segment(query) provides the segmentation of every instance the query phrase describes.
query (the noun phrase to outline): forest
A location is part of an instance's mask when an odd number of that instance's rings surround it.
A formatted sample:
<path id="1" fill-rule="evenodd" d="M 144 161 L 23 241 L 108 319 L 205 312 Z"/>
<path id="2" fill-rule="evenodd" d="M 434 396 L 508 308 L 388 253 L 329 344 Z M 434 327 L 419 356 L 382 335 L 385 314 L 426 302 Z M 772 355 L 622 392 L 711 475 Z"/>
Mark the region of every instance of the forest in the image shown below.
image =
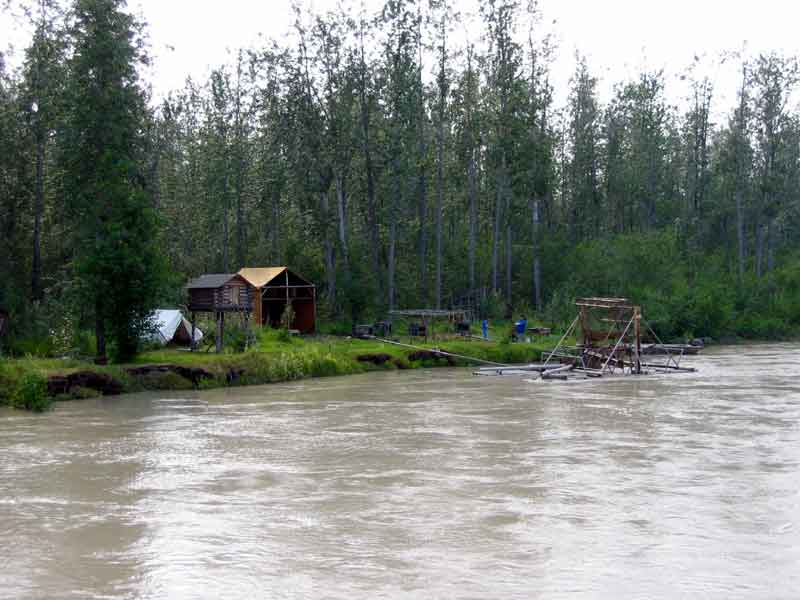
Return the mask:
<path id="1" fill-rule="evenodd" d="M 663 70 L 647 70 L 617 84 L 609 101 L 599 98 L 597 76 L 579 54 L 568 90 L 554 90 L 550 71 L 558 48 L 540 26 L 546 15 L 521 0 L 485 0 L 466 38 L 455 0 L 389 0 L 373 14 L 359 6 L 319 15 L 295 5 L 295 27 L 282 38 L 238 50 L 212 69 L 207 81 L 186 80 L 156 101 L 142 73 L 159 67 L 148 59 L 146 24 L 128 12 L 122 0 L 35 0 L 10 4 L 34 33 L 17 64 L 0 55 L 0 305 L 12 316 L 9 348 L 13 353 L 54 354 L 92 343 L 105 350 L 106 337 L 119 356 L 131 356 L 152 308 L 182 306 L 185 281 L 202 273 L 232 273 L 244 266 L 288 265 L 317 283 L 322 321 L 342 327 L 400 308 L 446 308 L 472 301 L 482 315 L 503 319 L 523 313 L 557 327 L 571 320 L 575 296 L 628 296 L 640 303 L 662 337 L 784 338 L 800 331 L 800 117 L 795 94 L 800 75 L 796 57 L 775 53 L 731 54 L 740 74 L 737 90 L 717 90 L 712 79 L 689 66 L 683 78 L 690 93 L 676 103 Z M 737 99 L 727 114 L 716 107 L 721 91 Z"/>

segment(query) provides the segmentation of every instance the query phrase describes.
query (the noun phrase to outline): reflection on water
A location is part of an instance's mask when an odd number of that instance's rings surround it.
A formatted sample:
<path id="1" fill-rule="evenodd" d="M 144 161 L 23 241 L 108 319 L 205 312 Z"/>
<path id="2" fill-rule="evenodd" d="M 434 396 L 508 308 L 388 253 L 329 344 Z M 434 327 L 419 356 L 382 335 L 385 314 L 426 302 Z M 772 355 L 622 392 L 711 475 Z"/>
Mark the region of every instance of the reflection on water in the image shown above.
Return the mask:
<path id="1" fill-rule="evenodd" d="M 800 596 L 800 347 L 794 344 L 710 349 L 692 361 L 699 374 L 568 382 L 533 382 L 514 377 L 481 379 L 462 369 L 398 372 L 244 389 L 137 396 L 62 404 L 45 416 L 0 410 L 0 598 L 313 598 L 678 598 L 796 598 Z"/>

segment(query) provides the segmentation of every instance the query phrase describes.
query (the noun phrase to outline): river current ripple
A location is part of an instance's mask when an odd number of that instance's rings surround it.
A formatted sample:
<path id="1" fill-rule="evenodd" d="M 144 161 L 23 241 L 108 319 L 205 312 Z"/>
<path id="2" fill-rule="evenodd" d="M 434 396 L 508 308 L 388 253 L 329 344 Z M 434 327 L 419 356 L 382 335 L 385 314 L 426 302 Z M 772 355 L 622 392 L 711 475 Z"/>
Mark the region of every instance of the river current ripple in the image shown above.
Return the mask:
<path id="1" fill-rule="evenodd" d="M 395 372 L 241 389 L 139 395 L 62 404 L 45 416 L 0 410 L 0 598 L 617 598 L 799 598 L 800 582 L 800 345 L 779 344 L 714 348 L 686 361 L 700 370 L 695 374 L 578 382 L 534 382 L 515 377 L 475 377 L 466 370 Z"/>

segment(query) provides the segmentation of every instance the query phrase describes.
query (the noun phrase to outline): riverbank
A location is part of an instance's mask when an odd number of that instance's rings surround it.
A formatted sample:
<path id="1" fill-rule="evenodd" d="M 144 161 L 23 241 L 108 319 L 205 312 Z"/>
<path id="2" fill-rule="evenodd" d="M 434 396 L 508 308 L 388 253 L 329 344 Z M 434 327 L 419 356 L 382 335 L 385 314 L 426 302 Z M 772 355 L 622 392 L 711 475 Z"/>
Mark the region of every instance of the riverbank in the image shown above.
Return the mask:
<path id="1" fill-rule="evenodd" d="M 416 340 L 412 342 L 419 350 L 374 340 L 365 340 L 332 336 L 288 337 L 269 331 L 260 336 L 256 346 L 244 352 L 216 354 L 204 352 L 191 352 L 181 349 L 161 349 L 141 353 L 132 364 L 98 366 L 87 360 L 24 358 L 0 361 L 0 403 L 22 409 L 45 411 L 55 402 L 152 390 L 208 389 L 219 387 L 266 384 L 316 377 L 325 377 L 388 369 L 410 369 L 443 366 L 475 366 L 474 362 L 437 353 L 436 350 L 503 364 L 532 362 L 540 358 L 542 351 L 552 347 L 558 340 L 557 336 L 543 337 L 529 343 L 490 342 L 472 339 L 452 338 L 426 343 Z M 401 339 L 404 344 L 411 340 Z"/>

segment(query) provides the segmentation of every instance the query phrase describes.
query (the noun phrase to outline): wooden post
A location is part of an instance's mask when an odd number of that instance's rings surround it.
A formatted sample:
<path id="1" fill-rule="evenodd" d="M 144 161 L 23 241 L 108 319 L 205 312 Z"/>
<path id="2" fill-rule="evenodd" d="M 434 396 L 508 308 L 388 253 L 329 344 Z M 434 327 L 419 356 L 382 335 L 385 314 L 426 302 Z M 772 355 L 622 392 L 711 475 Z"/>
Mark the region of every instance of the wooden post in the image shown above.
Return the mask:
<path id="1" fill-rule="evenodd" d="M 314 322 L 312 332 L 316 334 L 317 330 L 317 317 L 316 294 L 316 287 L 312 286 L 311 290 L 312 294 L 313 314 Z"/>
<path id="2" fill-rule="evenodd" d="M 634 343 L 634 372 L 637 374 L 641 374 L 641 338 L 640 334 L 641 310 L 640 306 L 634 306 L 634 334 L 635 338 Z"/>
<path id="3" fill-rule="evenodd" d="M 584 347 L 591 347 L 592 345 L 590 325 L 589 321 L 588 312 L 586 307 L 580 307 L 579 316 L 581 325 L 582 333 L 582 343 Z"/>
<path id="4" fill-rule="evenodd" d="M 290 305 L 289 288 L 288 268 L 284 271 L 285 275 L 286 305 L 284 310 L 287 310 Z M 293 322 L 289 322 L 287 325 L 287 329 L 292 329 Z"/>
<path id="5" fill-rule="evenodd" d="M 195 336 L 196 334 L 196 314 L 193 310 L 191 316 L 191 330 L 190 347 L 190 351 L 194 351 L 196 348 Z"/>
<path id="6" fill-rule="evenodd" d="M 254 323 L 256 327 L 261 327 L 263 322 L 263 317 L 262 313 L 263 307 L 263 288 L 257 288 L 253 287 L 252 310 Z M 248 293 L 251 288 L 248 286 Z"/>
<path id="7" fill-rule="evenodd" d="M 217 311 L 216 316 L 216 352 L 221 354 L 223 346 L 224 325 L 223 321 L 224 317 L 222 311 Z"/>

